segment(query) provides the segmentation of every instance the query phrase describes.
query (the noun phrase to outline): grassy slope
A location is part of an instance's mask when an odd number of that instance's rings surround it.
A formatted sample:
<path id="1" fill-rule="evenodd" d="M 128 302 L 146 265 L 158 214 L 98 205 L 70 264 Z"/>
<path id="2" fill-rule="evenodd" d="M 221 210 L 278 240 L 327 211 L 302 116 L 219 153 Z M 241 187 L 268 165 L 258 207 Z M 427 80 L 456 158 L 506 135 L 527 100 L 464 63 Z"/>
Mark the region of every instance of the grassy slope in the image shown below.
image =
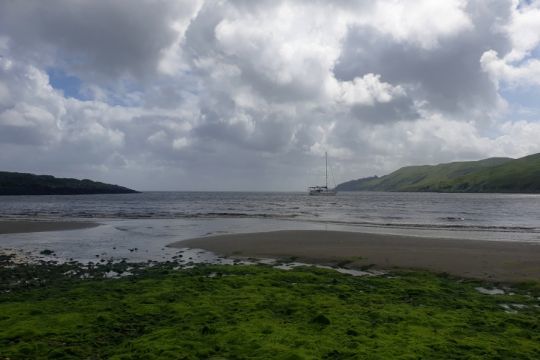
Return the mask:
<path id="1" fill-rule="evenodd" d="M 456 162 L 431 166 L 425 166 L 407 167 L 390 174 L 391 177 L 394 174 L 398 175 L 397 177 L 400 181 L 396 186 L 402 191 L 414 191 L 439 190 L 447 183 L 460 183 L 465 178 L 475 173 L 484 169 L 502 165 L 512 161 L 512 159 L 504 158 L 491 158 L 478 161 Z M 405 173 L 395 174 L 401 170 L 405 170 Z M 389 181 L 390 186 L 395 185 Z"/>
<path id="2" fill-rule="evenodd" d="M 477 192 L 511 192 L 517 190 L 521 192 L 540 192 L 540 154 L 535 154 L 522 158 L 518 159 L 496 166 L 484 169 L 469 175 L 460 179 L 456 179 L 449 184 L 453 189 Z"/>
<path id="3" fill-rule="evenodd" d="M 537 306 L 538 288 L 531 287 L 527 290 L 516 290 L 519 294 L 492 296 L 480 294 L 473 288 L 478 284 L 468 281 L 464 282 L 421 272 L 398 273 L 391 277 L 358 278 L 319 269 L 278 270 L 263 266 L 205 266 L 183 271 L 172 270 L 172 265 L 158 265 L 132 278 L 89 280 L 68 279 L 60 275 L 66 268 L 17 267 L 13 269 L 1 269 L 3 282 L 0 294 L 0 358 L 35 358 L 192 359 L 209 358 L 220 359 L 351 359 L 428 358 L 453 359 L 462 358 L 481 359 L 490 358 L 527 359 L 540 358 L 540 310 Z M 514 313 L 506 313 L 500 304 L 517 302 L 529 306 Z M 30 279 L 34 285 L 16 284 L 6 279 Z M 36 286 L 36 277 L 40 277 L 43 286 Z M 532 297 L 524 293 L 532 290 Z"/>
<path id="4" fill-rule="evenodd" d="M 492 158 L 478 161 L 456 162 L 431 166 L 412 166 L 402 168 L 388 175 L 377 178 L 367 179 L 361 179 L 347 183 L 343 186 L 338 186 L 338 190 L 359 191 L 363 190 L 386 191 L 433 191 L 456 192 L 540 192 L 540 153 L 519 159 L 499 158 Z"/>
<path id="5" fill-rule="evenodd" d="M 136 191 L 124 187 L 97 182 L 86 179 L 80 180 L 69 178 L 58 178 L 48 175 L 37 175 L 25 173 L 7 172 L 0 172 L 0 195 L 33 195 L 56 194 L 89 194 L 112 193 L 132 193 Z"/>

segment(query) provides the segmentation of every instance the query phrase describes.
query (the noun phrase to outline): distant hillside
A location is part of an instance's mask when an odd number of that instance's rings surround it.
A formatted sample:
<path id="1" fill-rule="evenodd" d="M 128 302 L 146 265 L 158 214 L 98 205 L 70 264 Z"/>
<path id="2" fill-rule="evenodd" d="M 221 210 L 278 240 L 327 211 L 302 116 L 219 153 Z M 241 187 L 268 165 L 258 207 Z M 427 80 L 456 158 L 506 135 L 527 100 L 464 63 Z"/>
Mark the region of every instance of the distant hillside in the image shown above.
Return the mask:
<path id="1" fill-rule="evenodd" d="M 456 162 L 436 165 L 412 166 L 404 167 L 390 174 L 380 177 L 373 177 L 349 181 L 338 185 L 336 189 L 340 191 L 400 191 L 417 192 L 421 191 L 428 192 L 490 192 L 513 193 L 540 193 L 540 154 L 535 154 L 518 159 L 504 158 L 491 158 L 478 161 Z"/>
<path id="2" fill-rule="evenodd" d="M 128 193 L 135 193 L 138 191 L 116 185 L 112 185 L 93 181 L 86 179 L 80 180 L 69 178 L 58 178 L 48 175 L 37 175 L 25 173 L 7 172 L 0 172 L 0 195 L 59 195 L 82 194 L 105 194 Z"/>

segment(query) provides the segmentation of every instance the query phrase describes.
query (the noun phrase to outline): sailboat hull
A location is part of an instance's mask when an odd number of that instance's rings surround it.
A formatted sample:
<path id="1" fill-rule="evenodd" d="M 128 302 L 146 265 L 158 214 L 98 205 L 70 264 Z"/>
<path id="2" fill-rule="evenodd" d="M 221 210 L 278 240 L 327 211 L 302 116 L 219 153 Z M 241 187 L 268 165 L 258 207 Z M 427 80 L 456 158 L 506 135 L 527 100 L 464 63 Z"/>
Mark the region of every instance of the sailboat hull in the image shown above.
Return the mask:
<path id="1" fill-rule="evenodd" d="M 310 189 L 309 191 L 309 195 L 314 196 L 334 196 L 338 193 L 334 190 L 328 189 Z"/>
<path id="2" fill-rule="evenodd" d="M 309 195 L 312 196 L 336 196 L 336 192 L 332 191 L 328 192 L 310 192 Z"/>

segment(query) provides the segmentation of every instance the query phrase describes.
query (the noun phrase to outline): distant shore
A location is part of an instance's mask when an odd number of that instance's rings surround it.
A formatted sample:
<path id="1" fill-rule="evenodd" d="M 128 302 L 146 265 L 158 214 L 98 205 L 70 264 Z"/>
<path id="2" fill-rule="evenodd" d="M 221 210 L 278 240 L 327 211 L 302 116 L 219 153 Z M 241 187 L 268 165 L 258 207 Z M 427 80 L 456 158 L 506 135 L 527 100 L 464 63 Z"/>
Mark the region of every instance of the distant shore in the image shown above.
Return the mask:
<path id="1" fill-rule="evenodd" d="M 436 272 L 443 272 L 458 276 L 493 281 L 511 282 L 530 281 L 540 281 L 540 244 L 519 242 L 497 241 L 463 240 L 360 233 L 353 232 L 300 230 L 212 236 L 181 241 L 168 245 L 179 248 L 186 247 L 203 249 L 227 256 L 248 257 L 293 258 L 304 262 L 322 264 L 339 264 L 357 268 L 372 266 L 382 269 L 402 268 L 407 269 L 423 269 Z"/>
<path id="2" fill-rule="evenodd" d="M 35 232 L 58 231 L 71 230 L 75 230 L 95 227 L 100 224 L 94 222 L 74 221 L 41 221 L 19 220 L 0 220 L 0 234 L 28 233 Z"/>

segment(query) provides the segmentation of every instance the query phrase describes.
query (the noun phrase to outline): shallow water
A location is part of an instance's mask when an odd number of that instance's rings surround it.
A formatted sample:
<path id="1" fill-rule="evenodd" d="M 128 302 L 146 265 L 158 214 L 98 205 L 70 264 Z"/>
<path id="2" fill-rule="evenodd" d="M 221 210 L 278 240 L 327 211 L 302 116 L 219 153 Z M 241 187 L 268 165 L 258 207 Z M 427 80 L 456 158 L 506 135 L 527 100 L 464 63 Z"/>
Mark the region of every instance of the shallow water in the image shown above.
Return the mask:
<path id="1" fill-rule="evenodd" d="M 163 260 L 174 256 L 176 250 L 165 247 L 169 243 L 195 237 L 233 233 L 281 230 L 337 230 L 447 238 L 540 242 L 540 195 L 486 194 L 386 193 L 369 192 L 353 193 L 340 193 L 335 197 L 311 197 L 303 193 L 274 193 L 150 192 L 139 194 L 58 196 L 36 196 L 0 197 L 0 219 L 91 219 L 103 225 L 96 228 L 70 231 L 0 235 L 0 247 L 20 249 L 34 253 L 46 249 L 53 249 L 58 257 L 80 260 L 93 260 L 126 258 L 131 261 Z"/>

